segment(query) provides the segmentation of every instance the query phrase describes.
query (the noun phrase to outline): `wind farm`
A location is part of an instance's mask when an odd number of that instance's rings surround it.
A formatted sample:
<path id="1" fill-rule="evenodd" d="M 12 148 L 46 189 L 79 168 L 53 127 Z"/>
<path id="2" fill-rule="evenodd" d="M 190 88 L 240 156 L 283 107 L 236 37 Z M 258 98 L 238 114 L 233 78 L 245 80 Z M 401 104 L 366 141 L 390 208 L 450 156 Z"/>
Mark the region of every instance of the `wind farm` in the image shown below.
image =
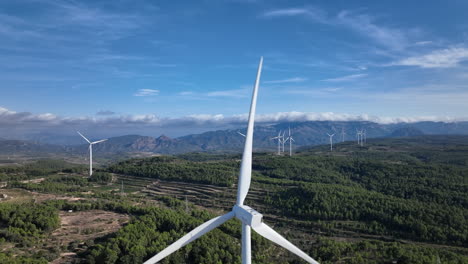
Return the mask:
<path id="1" fill-rule="evenodd" d="M 278 1 L 187 1 L 182 4 L 171 1 L 65 1 L 43 0 L 0 2 L 0 71 L 0 263 L 61 264 L 103 263 L 114 264 L 153 263 L 176 264 L 297 264 L 301 263 L 342 264 L 395 264 L 468 263 L 468 117 L 466 113 L 468 46 L 465 42 L 468 4 L 463 1 L 418 3 L 405 1 L 298 2 Z"/>

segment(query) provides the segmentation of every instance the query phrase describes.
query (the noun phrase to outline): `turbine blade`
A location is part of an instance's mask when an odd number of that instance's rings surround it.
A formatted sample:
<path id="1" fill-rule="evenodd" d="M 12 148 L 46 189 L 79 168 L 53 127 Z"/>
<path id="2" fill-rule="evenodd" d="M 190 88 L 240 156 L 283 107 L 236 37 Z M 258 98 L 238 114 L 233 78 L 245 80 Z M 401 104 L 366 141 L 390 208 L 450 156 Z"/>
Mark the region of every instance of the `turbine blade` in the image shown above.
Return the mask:
<path id="1" fill-rule="evenodd" d="M 252 226 L 255 232 L 256 232 L 265 238 L 283 247 L 284 248 L 300 257 L 309 263 L 314 264 L 320 264 L 290 242 L 283 237 L 270 227 L 264 223 L 260 223 L 262 224 L 256 226 Z"/>
<path id="2" fill-rule="evenodd" d="M 237 133 L 242 136 L 245 137 L 246 137 L 246 135 L 238 131 Z"/>
<path id="3" fill-rule="evenodd" d="M 76 132 L 89 143 L 91 144 L 91 142 L 83 135 L 78 131 Z"/>
<path id="4" fill-rule="evenodd" d="M 91 143 L 91 144 L 95 144 L 103 142 L 108 140 L 109 139 L 105 139 L 97 141 Z"/>
<path id="5" fill-rule="evenodd" d="M 197 239 L 203 235 L 224 223 L 235 216 L 235 213 L 231 211 L 225 215 L 219 216 L 208 221 L 197 227 L 175 242 L 148 260 L 143 263 L 146 264 L 151 264 L 156 263 L 160 261 L 177 250 Z"/>
<path id="6" fill-rule="evenodd" d="M 255 116 L 257 98 L 258 90 L 262 68 L 263 60 L 261 56 L 258 68 L 257 75 L 254 87 L 250 109 L 248 124 L 244 149 L 241 165 L 238 184 L 237 198 L 236 205 L 242 205 L 247 195 L 250 185 L 251 180 L 252 162 L 252 151 Z"/>

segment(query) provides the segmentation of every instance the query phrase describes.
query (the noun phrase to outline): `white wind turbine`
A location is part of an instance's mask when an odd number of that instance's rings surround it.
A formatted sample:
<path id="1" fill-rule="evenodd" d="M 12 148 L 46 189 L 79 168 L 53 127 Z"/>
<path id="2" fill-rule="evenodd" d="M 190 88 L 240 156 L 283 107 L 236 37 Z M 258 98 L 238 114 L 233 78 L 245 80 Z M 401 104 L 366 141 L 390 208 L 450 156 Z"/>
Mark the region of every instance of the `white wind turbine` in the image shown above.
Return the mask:
<path id="1" fill-rule="evenodd" d="M 244 137 L 245 137 L 247 136 L 239 131 L 237 131 L 238 134 Z"/>
<path id="2" fill-rule="evenodd" d="M 252 150 L 254 126 L 254 122 L 256 107 L 257 95 L 262 66 L 263 58 L 261 58 L 254 87 L 250 109 L 244 150 L 241 163 L 237 194 L 237 200 L 231 212 L 226 214 L 212 219 L 199 226 L 145 262 L 144 264 L 152 264 L 160 261 L 175 251 L 188 244 L 232 218 L 236 218 L 242 222 L 242 264 L 251 264 L 251 228 L 260 235 L 273 242 L 281 246 L 300 257 L 309 263 L 318 264 L 317 262 L 287 240 L 262 221 L 263 215 L 248 206 L 244 205 L 244 201 L 247 195 L 250 186 L 252 169 Z"/>
<path id="3" fill-rule="evenodd" d="M 361 132 L 360 131 L 356 129 L 357 142 L 359 146 L 361 143 Z"/>
<path id="4" fill-rule="evenodd" d="M 358 145 L 362 146 L 364 145 L 365 135 L 365 131 L 366 130 L 362 129 L 357 132 L 358 136 Z"/>
<path id="5" fill-rule="evenodd" d="M 77 132 L 78 134 L 89 143 L 89 163 L 90 161 L 89 168 L 89 176 L 92 176 L 92 145 L 106 141 L 108 140 L 106 139 L 105 139 L 97 141 L 92 142 L 90 141 L 83 135 L 78 131 Z"/>
<path id="6" fill-rule="evenodd" d="M 333 139 L 332 139 L 335 134 L 331 134 L 331 135 L 327 133 L 327 134 L 329 137 L 330 147 L 330 151 L 334 150 L 333 149 Z"/>
<path id="7" fill-rule="evenodd" d="M 284 131 L 281 137 L 282 149 L 283 154 L 285 149 L 284 147 L 285 143 L 289 140 L 283 136 L 285 136 L 285 131 Z"/>
<path id="8" fill-rule="evenodd" d="M 276 139 L 278 140 L 278 155 L 281 155 L 281 146 L 282 140 L 281 131 L 279 131 L 278 136 L 271 138 L 270 138 L 271 140 Z"/>
<path id="9" fill-rule="evenodd" d="M 365 129 L 361 132 L 363 132 L 363 143 L 366 144 L 367 135 L 366 134 L 366 130 Z"/>
<path id="10" fill-rule="evenodd" d="M 289 130 L 289 134 L 287 139 L 285 140 L 289 140 L 289 155 L 292 156 L 292 144 L 293 140 L 295 143 L 295 141 L 292 136 L 291 133 L 290 127 L 288 128 Z"/>

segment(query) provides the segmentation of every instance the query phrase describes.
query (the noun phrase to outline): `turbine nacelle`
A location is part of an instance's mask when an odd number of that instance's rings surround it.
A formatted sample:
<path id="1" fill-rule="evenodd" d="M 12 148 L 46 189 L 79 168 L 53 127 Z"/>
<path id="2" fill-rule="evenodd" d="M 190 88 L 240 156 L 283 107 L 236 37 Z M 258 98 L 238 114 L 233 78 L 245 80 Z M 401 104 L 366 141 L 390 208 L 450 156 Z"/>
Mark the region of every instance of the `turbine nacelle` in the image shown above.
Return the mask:
<path id="1" fill-rule="evenodd" d="M 232 211 L 235 213 L 235 217 L 239 219 L 243 224 L 250 226 L 253 228 L 262 224 L 263 215 L 254 209 L 248 206 L 244 205 L 235 205 Z"/>

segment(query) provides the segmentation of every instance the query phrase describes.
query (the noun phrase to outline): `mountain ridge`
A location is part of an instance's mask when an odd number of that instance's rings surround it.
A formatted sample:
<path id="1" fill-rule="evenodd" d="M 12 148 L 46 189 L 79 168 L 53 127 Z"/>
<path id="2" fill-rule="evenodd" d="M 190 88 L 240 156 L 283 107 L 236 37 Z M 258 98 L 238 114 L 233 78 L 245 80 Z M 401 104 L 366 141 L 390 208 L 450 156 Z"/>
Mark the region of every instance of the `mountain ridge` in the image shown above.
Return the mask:
<path id="1" fill-rule="evenodd" d="M 294 148 L 304 146 L 311 146 L 329 143 L 327 133 L 335 133 L 334 142 L 349 141 L 356 140 L 357 129 L 365 131 L 367 138 L 376 138 L 442 134 L 468 134 L 468 122 L 451 123 L 437 122 L 428 122 L 388 124 L 381 124 L 365 121 L 308 121 L 304 122 L 288 122 L 265 125 L 259 125 L 255 126 L 254 147 L 257 151 L 273 151 L 277 149 L 278 141 L 270 138 L 277 136 L 279 132 L 284 133 L 287 139 L 290 128 L 294 139 Z M 95 145 L 93 148 L 96 153 L 116 153 L 145 152 L 159 154 L 177 154 L 189 152 L 239 152 L 244 146 L 244 137 L 237 132 L 245 133 L 245 128 L 232 129 L 209 131 L 199 134 L 194 134 L 173 138 L 163 135 L 156 137 L 136 135 L 126 135 L 108 138 L 108 141 Z M 82 153 L 87 151 L 88 145 L 82 144 L 71 146 L 63 146 L 34 141 L 8 140 L 0 139 L 0 144 L 8 147 L 2 147 L 0 153 L 11 152 L 25 152 L 30 153 L 47 151 L 60 152 Z M 289 147 L 287 142 L 285 148 Z"/>

